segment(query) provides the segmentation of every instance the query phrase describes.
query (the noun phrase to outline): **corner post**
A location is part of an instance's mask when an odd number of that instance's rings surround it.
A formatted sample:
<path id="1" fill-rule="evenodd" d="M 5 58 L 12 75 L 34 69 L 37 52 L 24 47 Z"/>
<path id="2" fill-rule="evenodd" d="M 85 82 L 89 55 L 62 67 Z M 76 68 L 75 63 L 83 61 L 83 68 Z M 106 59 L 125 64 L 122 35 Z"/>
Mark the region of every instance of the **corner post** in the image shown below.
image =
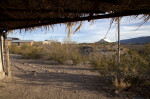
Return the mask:
<path id="1" fill-rule="evenodd" d="M 9 52 L 8 44 L 7 39 L 7 33 L 4 34 L 4 38 L 5 52 L 6 63 L 7 71 L 7 76 L 10 77 L 11 77 L 10 65 Z"/>
<path id="2" fill-rule="evenodd" d="M 3 58 L 4 60 L 3 55 L 3 33 L 4 32 L 0 31 L 0 80 L 4 78 L 5 76 L 4 67 L 4 63 L 2 62 L 4 62 Z"/>

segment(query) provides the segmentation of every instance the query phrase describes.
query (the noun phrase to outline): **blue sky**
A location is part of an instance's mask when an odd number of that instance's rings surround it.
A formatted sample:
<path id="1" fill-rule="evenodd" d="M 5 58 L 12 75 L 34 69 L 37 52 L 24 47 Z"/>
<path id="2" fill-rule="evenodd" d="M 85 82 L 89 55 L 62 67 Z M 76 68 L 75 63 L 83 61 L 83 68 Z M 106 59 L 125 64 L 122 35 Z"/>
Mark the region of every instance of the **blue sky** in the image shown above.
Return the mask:
<path id="1" fill-rule="evenodd" d="M 104 37 L 108 30 L 110 25 L 110 19 L 102 19 L 98 20 L 95 20 L 93 24 L 87 21 L 84 21 L 82 26 L 79 31 L 78 31 L 73 35 L 71 35 L 71 39 L 79 43 L 88 43 L 96 42 L 103 38 L 105 38 Z M 66 26 L 62 24 L 60 27 L 60 24 L 56 24 L 53 29 L 51 27 L 49 31 L 45 31 L 44 29 L 40 29 L 40 28 L 35 30 L 35 31 L 30 32 L 30 31 L 25 32 L 24 29 L 20 34 L 20 31 L 19 30 L 15 30 L 13 34 L 9 34 L 8 37 L 17 37 L 21 39 L 22 40 L 32 40 L 37 41 L 52 40 L 56 40 L 61 42 L 62 41 L 66 38 L 67 38 L 67 33 Z M 140 24 L 142 20 L 139 20 L 139 18 L 135 19 L 132 19 L 132 20 L 127 17 L 125 17 L 121 19 L 121 24 L 120 22 L 121 28 L 120 26 L 121 39 L 127 39 L 137 37 L 146 36 L 150 36 L 150 21 L 149 21 L 145 23 L 137 30 L 136 30 Z M 112 27 L 107 36 L 106 39 L 108 39 L 112 41 L 117 41 L 117 30 L 116 26 L 118 25 L 113 24 Z M 74 29 L 76 29 L 75 27 Z"/>

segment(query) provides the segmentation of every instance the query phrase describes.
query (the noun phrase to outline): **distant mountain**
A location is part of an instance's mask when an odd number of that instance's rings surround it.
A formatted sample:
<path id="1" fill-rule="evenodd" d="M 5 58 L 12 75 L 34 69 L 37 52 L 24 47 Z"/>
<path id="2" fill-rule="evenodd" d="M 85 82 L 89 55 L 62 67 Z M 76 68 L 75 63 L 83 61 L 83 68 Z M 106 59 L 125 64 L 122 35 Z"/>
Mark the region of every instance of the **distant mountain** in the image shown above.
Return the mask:
<path id="1" fill-rule="evenodd" d="M 147 36 L 145 37 L 132 38 L 130 39 L 120 40 L 121 45 L 122 44 L 145 44 L 150 43 L 150 36 Z"/>
<path id="2" fill-rule="evenodd" d="M 107 39 L 102 39 L 99 41 L 95 43 L 99 43 L 102 44 L 107 43 L 109 43 L 113 42 Z"/>

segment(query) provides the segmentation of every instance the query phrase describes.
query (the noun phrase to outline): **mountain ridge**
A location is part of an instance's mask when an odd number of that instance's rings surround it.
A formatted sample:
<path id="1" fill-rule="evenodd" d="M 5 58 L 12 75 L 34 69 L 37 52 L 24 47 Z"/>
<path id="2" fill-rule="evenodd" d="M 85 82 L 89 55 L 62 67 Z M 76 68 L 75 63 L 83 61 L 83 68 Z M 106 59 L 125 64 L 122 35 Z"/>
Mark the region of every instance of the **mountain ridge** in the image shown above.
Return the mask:
<path id="1" fill-rule="evenodd" d="M 144 37 L 140 37 L 128 39 L 120 40 L 120 43 L 123 44 L 145 44 L 150 43 L 150 36 L 142 36 Z"/>

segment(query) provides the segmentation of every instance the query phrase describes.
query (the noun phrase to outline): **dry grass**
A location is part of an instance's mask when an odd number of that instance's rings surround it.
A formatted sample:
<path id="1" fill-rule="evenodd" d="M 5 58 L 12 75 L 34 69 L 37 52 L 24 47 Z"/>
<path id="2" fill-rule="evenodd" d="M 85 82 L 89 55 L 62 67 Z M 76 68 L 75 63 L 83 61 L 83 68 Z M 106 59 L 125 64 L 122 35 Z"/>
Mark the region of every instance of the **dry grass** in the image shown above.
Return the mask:
<path id="1" fill-rule="evenodd" d="M 118 78 L 115 78 L 114 82 L 113 80 L 113 85 L 115 86 L 116 90 L 121 91 L 125 89 L 126 89 L 126 88 L 131 86 L 132 85 L 126 82 L 122 79 L 121 78 L 119 82 Z"/>

